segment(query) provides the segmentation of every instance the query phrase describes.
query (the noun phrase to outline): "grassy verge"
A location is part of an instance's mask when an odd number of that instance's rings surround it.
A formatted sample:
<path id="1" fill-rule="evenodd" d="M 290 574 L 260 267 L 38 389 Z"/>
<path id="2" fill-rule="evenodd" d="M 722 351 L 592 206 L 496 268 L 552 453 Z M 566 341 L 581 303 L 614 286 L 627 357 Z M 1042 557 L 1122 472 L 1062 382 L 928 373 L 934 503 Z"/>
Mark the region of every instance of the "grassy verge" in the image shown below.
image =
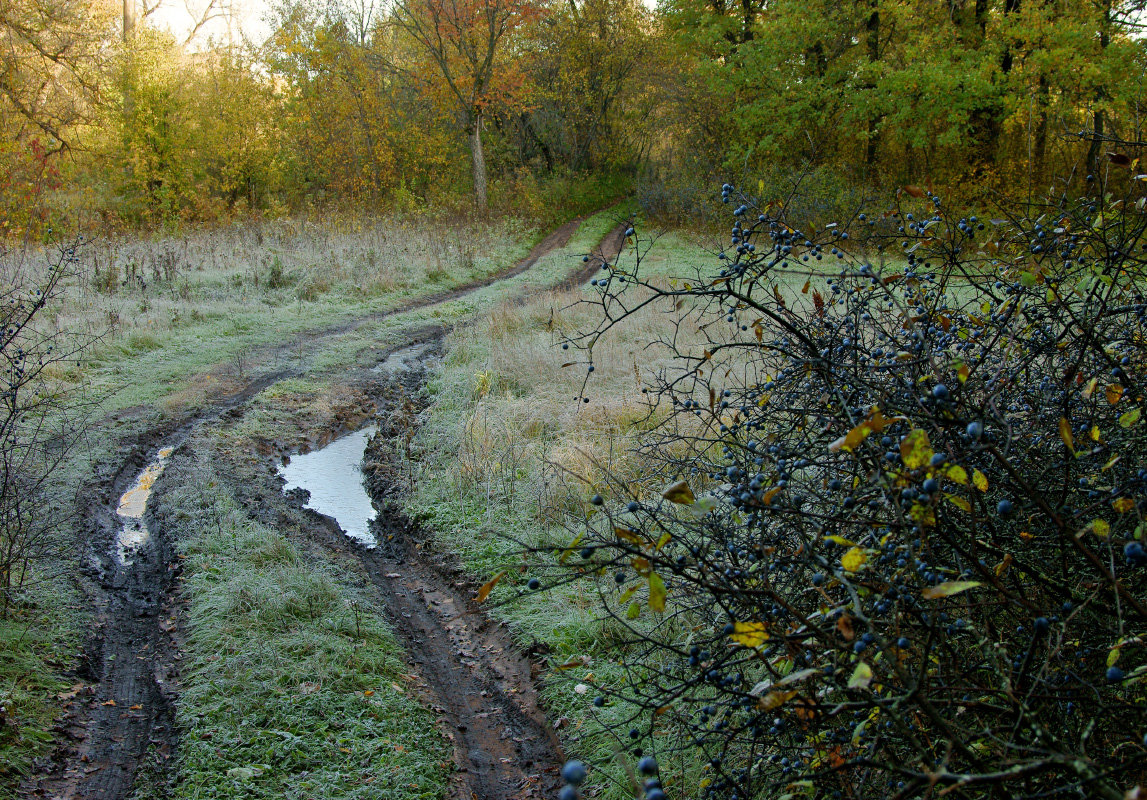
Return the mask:
<path id="1" fill-rule="evenodd" d="M 0 619 L 0 798 L 16 797 L 15 784 L 33 770 L 33 759 L 48 752 L 52 742 L 50 728 L 57 709 L 56 696 L 67 690 L 68 685 L 57 677 L 63 667 L 72 663 L 78 646 L 78 615 L 74 610 L 74 593 L 61 580 L 53 579 L 37 587 L 35 592 L 29 592 L 20 608 L 10 609 L 7 618 Z"/>
<path id="2" fill-rule="evenodd" d="M 450 338 L 443 367 L 430 386 L 435 401 L 420 435 L 416 485 L 407 510 L 434 528 L 443 548 L 458 553 L 473 574 L 482 579 L 520 561 L 523 547 L 555 551 L 568 546 L 585 520 L 598 512 L 588 501 L 595 492 L 620 500 L 626 491 L 639 494 L 661 488 L 663 477 L 644 474 L 630 449 L 638 432 L 646 426 L 648 409 L 641 393 L 641 372 L 659 367 L 645 347 L 660 332 L 661 316 L 653 312 L 594 347 L 595 370 L 587 389 L 590 403 L 577 402 L 588 367 L 582 361 L 563 369 L 563 362 L 580 358 L 556 347 L 563 332 L 589 326 L 601 309 L 583 301 L 594 297 L 589 289 L 532 294 L 526 304 L 497 303 L 473 317 L 470 325 Z M 582 583 L 529 593 L 525 584 L 533 575 L 511 570 L 490 596 L 496 614 L 509 622 L 521 643 L 544 643 L 553 664 L 585 664 L 549 674 L 543 692 L 552 719 L 569 721 L 559 729 L 571 752 L 601 768 L 593 782 L 604 797 L 633 797 L 625 769 L 635 761 L 634 748 L 650 748 L 650 720 L 623 704 L 610 702 L 599 708 L 591 702 L 602 690 L 625 680 L 628 649 L 624 628 L 601 614 L 602 597 Z M 643 270 L 660 281 L 713 258 L 710 252 L 690 237 L 667 235 L 644 257 Z M 598 722 L 625 718 L 640 733 L 635 740 L 610 739 Z M 695 778 L 701 765 L 679 762 L 673 768 L 677 775 Z M 568 259 L 589 248 L 582 239 L 554 258 Z M 659 624 L 647 612 L 630 625 Z M 623 616 L 616 595 L 604 599 Z"/>
<path id="3" fill-rule="evenodd" d="M 425 296 L 455 288 L 502 271 L 524 256 L 543 232 L 511 218 L 483 224 L 451 219 L 395 217 L 333 221 L 325 226 L 291 219 L 190 234 L 177 238 L 96 241 L 79 249 L 78 275 L 58 322 L 66 328 L 106 332 L 103 342 L 87 354 L 84 363 L 54 376 L 67 384 L 85 383 L 110 395 L 105 412 L 147 403 L 173 414 L 195 408 L 214 395 L 225 393 L 248 373 L 269 367 L 258 362 L 260 348 L 285 341 L 299 333 L 394 309 Z"/>

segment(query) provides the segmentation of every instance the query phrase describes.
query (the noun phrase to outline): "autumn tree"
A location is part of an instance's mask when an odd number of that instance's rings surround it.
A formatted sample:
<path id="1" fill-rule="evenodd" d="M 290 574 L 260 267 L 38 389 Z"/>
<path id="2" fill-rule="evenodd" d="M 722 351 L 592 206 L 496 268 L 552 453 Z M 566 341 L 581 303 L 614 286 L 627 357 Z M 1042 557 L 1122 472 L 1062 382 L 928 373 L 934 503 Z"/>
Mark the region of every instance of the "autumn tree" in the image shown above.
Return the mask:
<path id="1" fill-rule="evenodd" d="M 40 221 L 45 211 L 42 201 L 44 194 L 58 184 L 58 155 L 74 145 L 91 118 L 107 59 L 107 43 L 113 18 L 107 5 L 97 0 L 8 0 L 0 5 L 0 164 L 0 235 L 13 235 Z"/>
<path id="2" fill-rule="evenodd" d="M 468 137 L 476 206 L 483 215 L 488 209 L 487 171 L 482 139 L 483 120 L 492 106 L 516 101 L 524 77 L 514 58 L 513 36 L 522 26 L 542 13 L 542 6 L 533 0 L 397 0 L 390 23 L 404 33 L 415 43 L 424 61 L 414 69 L 397 68 L 420 82 L 430 91 L 440 90 L 454 110 L 456 124 Z"/>
<path id="3" fill-rule="evenodd" d="M 436 103 L 427 103 L 422 87 L 406 78 L 402 68 L 418 55 L 413 44 L 392 27 L 380 24 L 370 3 L 344 7 L 317 7 L 305 2 L 289 2 L 276 9 L 276 30 L 265 49 L 265 64 L 286 84 L 280 121 L 291 147 L 286 155 L 289 180 L 295 191 L 309 198 L 332 192 L 351 202 L 364 201 L 375 204 L 401 191 L 429 194 L 429 175 L 449 175 L 459 154 L 447 115 Z"/>
<path id="4" fill-rule="evenodd" d="M 632 161 L 647 153 L 651 111 L 662 102 L 652 80 L 662 58 L 651 12 L 638 0 L 583 0 L 555 8 L 533 34 L 534 52 L 530 67 L 536 89 L 534 106 L 518 117 L 525 145 L 541 154 L 549 171 L 558 163 L 577 171 L 607 167 L 625 161 Z"/>

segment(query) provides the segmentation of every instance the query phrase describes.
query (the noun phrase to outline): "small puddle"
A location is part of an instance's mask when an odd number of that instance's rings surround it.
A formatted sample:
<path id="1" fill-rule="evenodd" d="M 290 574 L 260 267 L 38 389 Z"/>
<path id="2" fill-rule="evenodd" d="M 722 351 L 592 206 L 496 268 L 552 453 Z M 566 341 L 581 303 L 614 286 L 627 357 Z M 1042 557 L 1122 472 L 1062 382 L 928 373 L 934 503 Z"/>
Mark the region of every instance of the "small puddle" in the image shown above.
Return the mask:
<path id="1" fill-rule="evenodd" d="M 421 343 L 402 348 L 392 353 L 383 361 L 374 367 L 372 371 L 377 373 L 403 371 L 411 368 L 411 362 L 418 362 L 433 347 L 433 343 Z"/>
<path id="2" fill-rule="evenodd" d="M 361 467 L 367 443 L 377 428 L 371 426 L 335 440 L 319 450 L 291 457 L 286 465 L 279 467 L 278 473 L 286 482 L 284 493 L 300 487 L 310 493 L 306 507 L 333 518 L 347 535 L 368 547 L 375 547 L 377 543 L 368 525 L 375 518 L 375 510 L 364 485 Z"/>
<path id="3" fill-rule="evenodd" d="M 132 556 L 144 546 L 151 535 L 144 520 L 147 503 L 156 480 L 161 476 L 174 449 L 173 447 L 160 448 L 153 460 L 141 471 L 130 488 L 121 496 L 117 509 L 122 525 L 116 539 L 116 551 L 120 563 L 127 565 L 132 563 Z"/>

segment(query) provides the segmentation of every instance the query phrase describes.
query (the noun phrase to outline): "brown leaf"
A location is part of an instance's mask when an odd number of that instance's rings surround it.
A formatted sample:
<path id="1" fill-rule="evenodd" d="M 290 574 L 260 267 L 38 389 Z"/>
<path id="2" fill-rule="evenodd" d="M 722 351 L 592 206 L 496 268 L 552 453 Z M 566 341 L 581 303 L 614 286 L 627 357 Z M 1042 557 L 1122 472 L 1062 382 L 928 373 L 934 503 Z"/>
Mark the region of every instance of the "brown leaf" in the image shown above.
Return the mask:
<path id="1" fill-rule="evenodd" d="M 914 198 L 921 198 L 925 196 L 925 191 L 920 187 L 916 185 L 907 185 L 903 187 L 904 192 Z"/>
<path id="2" fill-rule="evenodd" d="M 814 305 L 817 316 L 823 318 L 825 314 L 825 304 L 823 296 L 817 291 L 813 291 L 813 297 Z"/>
<path id="3" fill-rule="evenodd" d="M 836 627 L 837 631 L 848 641 L 852 641 L 855 635 L 852 618 L 849 614 L 844 614 L 837 620 Z"/>
<path id="4" fill-rule="evenodd" d="M 667 487 L 662 491 L 661 496 L 665 499 L 677 504 L 686 505 L 692 505 L 695 501 L 695 497 L 689 485 L 687 480 L 680 480 Z"/>
<path id="5" fill-rule="evenodd" d="M 614 530 L 615 534 L 621 539 L 637 546 L 642 546 L 645 542 L 638 532 L 632 530 L 627 528 L 615 527 Z"/>
<path id="6" fill-rule="evenodd" d="M 1129 168 L 1132 163 L 1131 159 L 1126 154 L 1111 152 L 1107 152 L 1106 155 L 1110 163 L 1115 166 Z"/>

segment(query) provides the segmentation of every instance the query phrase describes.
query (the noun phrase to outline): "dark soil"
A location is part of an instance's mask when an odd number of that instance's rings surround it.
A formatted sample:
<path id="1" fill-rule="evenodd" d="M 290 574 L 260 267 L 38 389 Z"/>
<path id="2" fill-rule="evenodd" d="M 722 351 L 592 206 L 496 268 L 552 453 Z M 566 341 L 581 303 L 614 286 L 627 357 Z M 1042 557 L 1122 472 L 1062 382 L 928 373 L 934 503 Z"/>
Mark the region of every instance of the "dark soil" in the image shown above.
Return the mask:
<path id="1" fill-rule="evenodd" d="M 304 373 L 302 367 L 250 379 L 242 389 L 183 419 L 160 423 L 119 447 L 114 462 L 96 465 L 91 478 L 79 493 L 83 538 L 79 544 L 84 588 L 96 620 L 74 674 L 77 684 L 64 696 L 54 752 L 37 763 L 37 774 L 21 785 L 20 796 L 86 800 L 118 800 L 129 797 L 142 769 L 159 785 L 171 778 L 179 734 L 174 724 L 174 701 L 178 694 L 182 612 L 175 544 L 149 509 L 150 542 L 125 566 L 110 555 L 119 522 L 115 511 L 120 495 L 161 446 L 177 447 L 175 457 L 186 457 L 190 434 L 205 423 L 241 418 L 250 399 L 275 382 Z M 376 523 L 382 547 L 369 550 L 352 544 L 331 520 L 299 507 L 298 501 L 283 496 L 272 472 L 263 470 L 260 481 L 235 478 L 234 489 L 258 517 L 297 523 L 317 544 L 332 552 L 352 554 L 376 590 L 381 608 L 411 657 L 426 703 L 440 714 L 445 735 L 454 743 L 457 770 L 449 795 L 458 800 L 504 800 L 540 797 L 555 791 L 562 750 L 537 706 L 533 664 L 515 648 L 507 632 L 472 604 L 473 587 L 448 558 L 433 554 L 431 538 L 391 505 Z M 365 387 L 383 421 L 411 413 L 409 388 L 423 378 L 424 362 L 394 377 L 359 369 L 346 378 Z M 577 219 L 552 232 L 512 269 L 466 286 L 416 301 L 388 315 L 447 301 L 529 269 L 542 255 L 565 244 L 581 222 Z M 312 350 L 368 321 L 361 320 L 309 334 L 250 358 L 251 364 L 270 363 L 275 356 Z M 311 449 L 363 420 L 342 420 L 328 430 L 307 432 L 302 441 L 275 450 Z M 396 488 L 384 453 L 379 452 L 371 488 L 380 501 Z M 445 330 L 433 328 L 409 332 L 392 352 L 421 341 L 440 342 Z M 620 225 L 599 246 L 602 257 L 612 260 L 625 242 Z M 599 266 L 592 261 L 566 282 L 581 283 Z M 269 461 L 282 453 L 262 452 Z"/>

